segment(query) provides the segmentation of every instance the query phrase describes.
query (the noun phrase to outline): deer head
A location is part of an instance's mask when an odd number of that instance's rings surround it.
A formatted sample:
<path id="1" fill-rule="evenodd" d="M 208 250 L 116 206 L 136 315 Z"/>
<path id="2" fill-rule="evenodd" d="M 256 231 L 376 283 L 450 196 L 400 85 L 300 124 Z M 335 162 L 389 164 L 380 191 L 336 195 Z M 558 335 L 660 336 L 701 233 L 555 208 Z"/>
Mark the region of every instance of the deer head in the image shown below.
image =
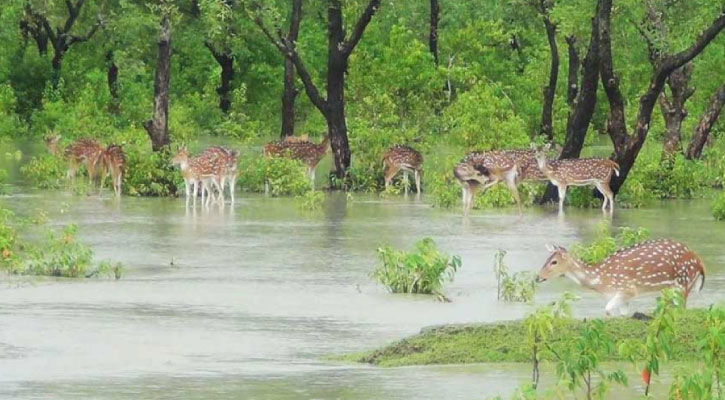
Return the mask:
<path id="1" fill-rule="evenodd" d="M 577 260 L 572 256 L 568 252 L 566 249 L 560 246 L 547 245 L 547 249 L 552 253 L 545 262 L 536 279 L 537 282 L 542 282 L 548 280 L 546 279 L 554 278 L 565 275 L 573 266 L 577 264 Z"/>
<path id="2" fill-rule="evenodd" d="M 487 168 L 482 165 L 475 165 L 468 163 L 458 163 L 454 168 L 454 174 L 456 178 L 460 181 L 475 181 L 479 183 L 484 184 L 491 179 L 490 177 L 490 173 Z"/>
<path id="3" fill-rule="evenodd" d="M 189 157 L 189 153 L 187 148 L 185 147 L 187 146 L 183 146 L 178 149 L 178 150 L 176 154 L 172 157 L 171 162 L 174 165 L 181 165 L 188 162 Z"/>
<path id="4" fill-rule="evenodd" d="M 535 151 L 534 156 L 538 165 L 541 170 L 546 166 L 547 162 L 547 154 L 551 147 L 550 143 L 545 144 L 543 147 L 539 148 L 535 144 L 531 143 L 531 149 Z"/>
<path id="5" fill-rule="evenodd" d="M 55 155 L 59 152 L 57 146 L 61 138 L 61 135 L 55 134 L 52 130 L 50 133 L 43 137 L 43 139 L 46 146 L 46 147 L 51 154 Z"/>

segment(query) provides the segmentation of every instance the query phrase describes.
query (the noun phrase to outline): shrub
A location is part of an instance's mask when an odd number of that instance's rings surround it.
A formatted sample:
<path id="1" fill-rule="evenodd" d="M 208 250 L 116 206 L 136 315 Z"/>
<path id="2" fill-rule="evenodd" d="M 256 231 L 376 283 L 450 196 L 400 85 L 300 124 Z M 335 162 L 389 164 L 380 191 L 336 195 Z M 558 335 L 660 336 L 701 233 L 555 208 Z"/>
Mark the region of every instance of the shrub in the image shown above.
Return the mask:
<path id="1" fill-rule="evenodd" d="M 46 189 L 62 187 L 67 167 L 61 158 L 47 154 L 31 158 L 29 162 L 21 167 L 20 171 L 26 182 L 33 186 Z"/>
<path id="2" fill-rule="evenodd" d="M 320 191 L 311 191 L 299 196 L 295 197 L 298 207 L 303 210 L 312 211 L 320 209 L 324 203 L 325 197 L 324 193 Z"/>
<path id="3" fill-rule="evenodd" d="M 461 266 L 461 259 L 457 256 L 452 256 L 439 252 L 432 238 L 426 238 L 416 243 L 412 252 L 397 251 L 388 246 L 382 247 L 377 250 L 380 259 L 380 263 L 371 276 L 382 284 L 392 293 L 409 293 L 434 294 L 443 300 L 442 285 L 447 280 L 452 280 L 455 273 Z"/>
<path id="4" fill-rule="evenodd" d="M 264 191 L 265 183 L 269 182 L 270 192 L 272 196 L 277 196 L 292 195 L 297 196 L 302 195 L 311 190 L 310 182 L 306 175 L 304 165 L 299 161 L 281 157 L 258 157 L 248 162 L 248 167 L 240 171 L 239 180 L 239 184 L 246 190 L 256 192 L 260 192 Z"/>
<path id="5" fill-rule="evenodd" d="M 715 200 L 712 206 L 712 210 L 714 218 L 719 221 L 725 221 L 725 193 L 721 193 Z"/>
<path id="6" fill-rule="evenodd" d="M 649 232 L 644 228 L 633 229 L 626 227 L 622 228 L 616 236 L 611 236 L 611 226 L 608 221 L 604 221 L 598 225 L 595 239 L 590 244 L 575 244 L 571 249 L 574 256 L 578 259 L 588 264 L 597 263 L 601 262 L 608 257 L 616 252 L 618 249 L 631 246 L 648 238 Z"/>
<path id="7" fill-rule="evenodd" d="M 497 298 L 500 300 L 515 302 L 529 302 L 533 301 L 536 289 L 535 280 L 534 275 L 527 271 L 514 273 L 512 276 L 508 272 L 508 268 L 502 260 L 507 252 L 500 250 L 495 254 L 494 261 L 494 271 L 497 281 Z"/>
<path id="8" fill-rule="evenodd" d="M 125 192 L 130 195 L 143 196 L 170 196 L 178 194 L 178 188 L 182 185 L 183 179 L 180 172 L 171 165 L 171 157 L 168 150 L 164 150 L 157 152 L 152 152 L 148 150 L 143 150 L 134 145 L 128 145 L 123 147 L 126 154 L 126 171 L 124 175 L 124 183 L 122 187 Z"/>
<path id="9" fill-rule="evenodd" d="M 73 277 L 84 277 L 87 269 L 91 265 L 93 252 L 89 247 L 77 241 L 76 238 L 77 227 L 72 224 L 61 228 L 59 232 L 49 231 L 47 239 L 43 246 L 30 251 L 30 256 L 22 265 L 22 271 L 15 271 L 23 274 L 38 275 Z"/>

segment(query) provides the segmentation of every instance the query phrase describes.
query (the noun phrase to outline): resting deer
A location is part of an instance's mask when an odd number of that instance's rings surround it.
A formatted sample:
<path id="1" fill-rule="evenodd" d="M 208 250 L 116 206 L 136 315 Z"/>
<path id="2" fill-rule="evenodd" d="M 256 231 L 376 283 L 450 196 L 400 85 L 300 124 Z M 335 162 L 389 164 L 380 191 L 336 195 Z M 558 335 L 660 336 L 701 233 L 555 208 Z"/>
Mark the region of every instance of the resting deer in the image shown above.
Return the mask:
<path id="1" fill-rule="evenodd" d="M 420 178 L 423 162 L 423 158 L 420 152 L 408 146 L 400 145 L 395 145 L 384 153 L 382 160 L 384 168 L 385 188 L 387 189 L 395 175 L 402 169 L 405 183 L 405 192 L 407 195 L 408 189 L 408 172 L 413 172 L 416 186 L 416 192 L 420 195 Z"/>
<path id="2" fill-rule="evenodd" d="M 46 148 L 51 155 L 56 156 L 60 155 L 60 150 L 59 152 L 58 144 L 61 138 L 61 135 L 57 135 L 52 132 L 44 137 L 43 138 Z"/>
<path id="3" fill-rule="evenodd" d="M 484 191 L 496 184 L 504 182 L 509 189 L 517 204 L 520 214 L 522 210 L 521 202 L 517 187 L 521 181 L 538 181 L 547 179 L 536 167 L 535 154 L 534 150 L 499 150 L 497 151 L 473 152 L 468 154 L 458 165 L 462 163 L 477 167 L 483 181 L 477 181 L 482 185 L 480 190 Z M 472 205 L 473 196 L 480 185 L 464 185 L 462 180 L 456 176 L 463 187 L 464 205 L 464 212 L 468 211 Z"/>
<path id="4" fill-rule="evenodd" d="M 613 172 L 619 176 L 619 167 L 617 163 L 611 160 L 595 158 L 573 159 L 548 160 L 546 154 L 549 148 L 548 144 L 541 150 L 537 150 L 535 155 L 538 166 L 541 171 L 558 190 L 559 200 L 559 210 L 563 212 L 563 206 L 568 186 L 581 186 L 594 185 L 604 196 L 602 207 L 604 211 L 609 203 L 610 213 L 614 208 L 614 195 L 609 185 Z"/>
<path id="5" fill-rule="evenodd" d="M 69 166 L 67 173 L 67 177 L 72 180 L 74 179 L 76 171 L 81 164 L 85 166 L 87 170 L 91 184 L 92 184 L 96 176 L 96 170 L 95 168 L 98 158 L 103 150 L 103 148 L 97 140 L 89 139 L 79 139 L 66 147 L 64 151 L 65 158 L 68 160 Z"/>
<path id="6" fill-rule="evenodd" d="M 235 195 L 234 197 L 237 176 L 238 174 L 238 168 L 239 150 L 233 150 L 219 146 L 213 146 L 206 149 L 202 152 L 201 157 L 211 156 L 212 157 L 219 157 L 225 166 L 222 176 L 216 178 L 220 183 L 221 192 L 223 192 L 225 186 L 228 182 L 230 192 L 231 202 L 235 203 Z"/>
<path id="7" fill-rule="evenodd" d="M 660 291 L 667 288 L 682 288 L 686 300 L 697 280 L 701 278 L 700 291 L 704 285 L 705 277 L 705 268 L 700 258 L 684 244 L 670 239 L 658 239 L 646 241 L 618 251 L 600 263 L 587 265 L 576 259 L 560 246 L 547 246 L 552 253 L 544 264 L 537 278 L 538 282 L 565 275 L 578 284 L 598 292 L 608 299 L 605 309 L 607 315 L 611 315 L 613 311 L 627 305 L 631 298 L 643 294 Z M 619 310 L 624 314 L 626 310 Z"/>
<path id="8" fill-rule="evenodd" d="M 311 181 L 312 187 L 314 189 L 315 170 L 317 165 L 327 152 L 329 148 L 329 137 L 327 134 L 319 144 L 314 143 L 304 139 L 291 137 L 266 144 L 263 149 L 263 155 L 266 157 L 288 157 L 293 159 L 302 161 L 307 167 L 307 175 Z M 266 191 L 268 191 L 268 182 L 266 185 Z"/>
<path id="9" fill-rule="evenodd" d="M 210 156 L 190 157 L 187 148 L 181 147 L 171 160 L 172 164 L 179 165 L 185 184 L 187 206 L 190 196 L 193 196 L 195 202 L 199 191 L 199 184 L 201 184 L 202 205 L 207 205 L 212 199 L 213 194 L 212 190 L 212 186 L 216 186 L 221 191 L 220 185 L 218 178 L 225 173 L 226 166 L 220 158 Z M 205 191 L 209 195 L 205 200 Z M 191 191 L 193 186 L 193 193 Z"/>
<path id="10" fill-rule="evenodd" d="M 114 144 L 111 144 L 101 152 L 95 163 L 94 169 L 100 168 L 101 174 L 99 193 L 103 188 L 103 186 L 106 176 L 110 173 L 112 181 L 112 186 L 117 198 L 121 196 L 122 181 L 125 170 L 126 161 L 125 154 L 122 147 Z"/>

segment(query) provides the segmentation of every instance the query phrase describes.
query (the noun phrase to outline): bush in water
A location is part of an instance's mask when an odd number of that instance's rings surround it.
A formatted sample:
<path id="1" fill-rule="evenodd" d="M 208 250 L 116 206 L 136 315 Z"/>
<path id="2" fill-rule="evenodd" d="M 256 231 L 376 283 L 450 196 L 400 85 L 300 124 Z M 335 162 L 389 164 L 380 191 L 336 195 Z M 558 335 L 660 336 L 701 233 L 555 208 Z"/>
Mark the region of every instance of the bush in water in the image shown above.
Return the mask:
<path id="1" fill-rule="evenodd" d="M 269 183 L 270 192 L 272 196 L 283 196 L 288 195 L 297 196 L 302 195 L 311 190 L 310 180 L 307 178 L 303 164 L 299 161 L 282 157 L 258 157 L 247 162 L 248 167 L 241 170 L 238 181 L 240 186 L 246 190 L 254 192 L 261 192 L 265 190 L 265 183 Z"/>
<path id="2" fill-rule="evenodd" d="M 719 221 L 725 221 L 725 193 L 722 193 L 717 197 L 712 206 L 712 210 L 714 218 Z"/>
<path id="3" fill-rule="evenodd" d="M 572 252 L 576 258 L 588 264 L 601 262 L 621 248 L 628 247 L 647 239 L 649 236 L 649 232 L 643 228 L 634 229 L 626 227 L 622 228 L 616 236 L 611 236 L 611 224 L 607 221 L 603 221 L 597 227 L 597 232 L 594 241 L 588 244 L 576 244 L 571 248 Z"/>

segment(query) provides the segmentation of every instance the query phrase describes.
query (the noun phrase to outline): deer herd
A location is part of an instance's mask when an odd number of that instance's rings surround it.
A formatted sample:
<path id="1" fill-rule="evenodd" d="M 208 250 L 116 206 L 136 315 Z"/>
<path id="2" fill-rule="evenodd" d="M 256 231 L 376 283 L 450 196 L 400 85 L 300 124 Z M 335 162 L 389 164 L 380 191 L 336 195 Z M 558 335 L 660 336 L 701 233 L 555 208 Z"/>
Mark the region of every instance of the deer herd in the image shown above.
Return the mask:
<path id="1" fill-rule="evenodd" d="M 682 243 L 669 239 L 660 239 L 643 242 L 618 251 L 599 264 L 587 265 L 559 246 L 548 246 L 551 253 L 538 275 L 537 281 L 542 282 L 550 278 L 566 276 L 578 284 L 598 292 L 607 298 L 605 310 L 608 316 L 616 310 L 624 312 L 630 299 L 639 295 L 673 287 L 683 289 L 685 300 L 699 279 L 701 290 L 705 280 L 705 270 L 701 259 Z M 619 175 L 619 167 L 613 160 L 594 158 L 550 160 L 547 156 L 550 149 L 549 144 L 539 149 L 532 144 L 531 149 L 479 151 L 469 153 L 454 166 L 453 175 L 461 186 L 464 215 L 473 207 L 474 194 L 503 182 L 509 189 L 521 213 L 521 202 L 517 186 L 523 182 L 551 182 L 558 190 L 560 212 L 562 212 L 568 186 L 595 186 L 604 198 L 601 210 L 614 211 L 614 195 L 609 185 L 612 175 Z M 224 190 L 228 186 L 233 204 L 239 161 L 239 151 L 212 145 L 196 156 L 191 156 L 186 147 L 180 147 L 170 162 L 179 167 L 185 183 L 187 207 L 190 199 L 200 195 L 202 204 L 207 206 L 213 202 L 224 203 Z M 67 178 L 73 180 L 79 166 L 85 166 L 91 183 L 100 177 L 100 191 L 106 178 L 110 173 L 115 196 L 120 196 L 126 161 L 122 147 L 114 144 L 105 147 L 93 139 L 80 139 L 71 143 L 61 152 L 59 148 L 60 135 L 51 135 L 44 138 L 47 149 L 53 154 L 64 157 L 68 164 Z M 263 157 L 286 157 L 301 161 L 307 167 L 307 175 L 314 189 L 315 168 L 329 149 L 328 135 L 319 143 L 312 142 L 306 136 L 286 138 L 268 143 L 263 147 Z M 385 188 L 389 187 L 394 177 L 402 171 L 407 195 L 408 172 L 413 174 L 417 194 L 421 193 L 421 178 L 423 158 L 419 151 L 404 145 L 394 145 L 382 155 Z M 269 190 L 269 182 L 265 182 L 265 191 Z"/>

